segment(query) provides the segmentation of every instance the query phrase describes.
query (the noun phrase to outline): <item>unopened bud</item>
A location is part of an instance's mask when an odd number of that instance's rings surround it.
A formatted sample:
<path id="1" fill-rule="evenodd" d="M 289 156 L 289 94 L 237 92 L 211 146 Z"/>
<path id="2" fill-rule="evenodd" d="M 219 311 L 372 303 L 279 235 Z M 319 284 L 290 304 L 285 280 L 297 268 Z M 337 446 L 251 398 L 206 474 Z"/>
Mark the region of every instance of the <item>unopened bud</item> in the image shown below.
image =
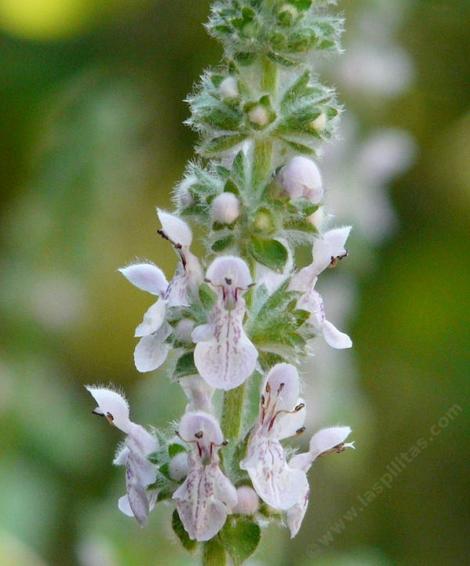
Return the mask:
<path id="1" fill-rule="evenodd" d="M 212 203 L 212 213 L 214 221 L 223 224 L 231 224 L 240 216 L 240 203 L 238 198 L 232 193 L 228 192 L 224 192 L 217 196 Z"/>
<path id="2" fill-rule="evenodd" d="M 325 113 L 321 113 L 316 119 L 311 122 L 311 125 L 312 129 L 319 133 L 323 132 L 325 129 L 327 125 L 327 118 Z"/>
<path id="3" fill-rule="evenodd" d="M 315 212 L 308 217 L 308 221 L 315 227 L 317 231 L 321 233 L 325 224 L 327 217 L 323 206 L 320 206 Z"/>
<path id="4" fill-rule="evenodd" d="M 253 515 L 258 511 L 259 507 L 259 499 L 255 491 L 250 487 L 246 486 L 242 486 L 237 489 L 238 500 L 236 505 L 233 509 L 233 513 L 245 515 Z"/>
<path id="5" fill-rule="evenodd" d="M 290 160 L 286 166 L 281 170 L 279 178 L 281 184 L 286 193 L 293 199 L 306 198 L 314 204 L 318 204 L 322 199 L 324 193 L 322 183 L 322 178 L 319 169 L 312 159 L 301 156 L 296 156 Z"/>
<path id="6" fill-rule="evenodd" d="M 236 79 L 231 76 L 227 76 L 221 83 L 219 87 L 219 91 L 220 95 L 223 99 L 233 99 L 238 98 L 239 94 L 238 85 Z"/>
<path id="7" fill-rule="evenodd" d="M 169 467 L 169 474 L 171 478 L 175 481 L 180 481 L 186 477 L 188 473 L 188 454 L 185 452 L 180 452 L 170 460 Z"/>
<path id="8" fill-rule="evenodd" d="M 183 343 L 192 343 L 191 335 L 195 325 L 195 322 L 190 319 L 186 318 L 179 321 L 176 326 L 174 332 L 175 338 L 179 341 Z"/>
<path id="9" fill-rule="evenodd" d="M 258 104 L 251 109 L 248 114 L 249 120 L 254 124 L 262 128 L 268 125 L 270 121 L 270 116 L 268 110 L 262 105 Z"/>

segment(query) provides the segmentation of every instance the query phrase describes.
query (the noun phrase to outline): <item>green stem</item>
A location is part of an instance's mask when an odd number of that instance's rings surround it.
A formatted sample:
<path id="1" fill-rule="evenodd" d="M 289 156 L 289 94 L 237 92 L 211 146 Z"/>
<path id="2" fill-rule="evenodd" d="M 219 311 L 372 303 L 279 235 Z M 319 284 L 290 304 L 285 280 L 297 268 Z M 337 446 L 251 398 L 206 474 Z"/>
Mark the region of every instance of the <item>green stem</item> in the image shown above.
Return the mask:
<path id="1" fill-rule="evenodd" d="M 225 392 L 224 397 L 222 417 L 222 429 L 226 439 L 234 443 L 239 439 L 242 427 L 243 408 L 245 397 L 245 384 L 229 391 Z"/>

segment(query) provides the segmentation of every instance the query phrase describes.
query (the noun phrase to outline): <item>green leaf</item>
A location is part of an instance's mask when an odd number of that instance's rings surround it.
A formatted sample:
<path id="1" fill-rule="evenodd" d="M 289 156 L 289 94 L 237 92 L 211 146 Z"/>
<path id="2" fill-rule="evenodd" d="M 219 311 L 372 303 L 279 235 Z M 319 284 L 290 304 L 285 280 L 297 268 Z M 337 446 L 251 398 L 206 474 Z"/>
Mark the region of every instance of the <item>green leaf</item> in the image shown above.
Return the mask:
<path id="1" fill-rule="evenodd" d="M 197 374 L 198 373 L 194 363 L 194 359 L 193 352 L 187 352 L 180 357 L 177 362 L 174 374 L 174 378 L 180 378 Z"/>
<path id="2" fill-rule="evenodd" d="M 234 566 L 241 566 L 256 550 L 260 541 L 261 535 L 261 530 L 259 526 L 251 520 L 245 517 L 235 518 L 231 517 L 227 521 L 220 534 L 220 538 L 225 549 L 232 559 Z"/>
<path id="3" fill-rule="evenodd" d="M 224 250 L 233 245 L 233 244 L 235 240 L 233 233 L 229 235 L 224 237 L 218 240 L 217 240 L 212 244 L 211 249 L 215 252 L 220 252 Z"/>
<path id="4" fill-rule="evenodd" d="M 288 259 L 288 251 L 279 241 L 271 239 L 265 239 L 253 237 L 249 246 L 249 252 L 258 262 L 277 272 L 282 272 Z"/>
<path id="5" fill-rule="evenodd" d="M 172 458 L 178 454 L 183 452 L 187 452 L 183 445 L 177 443 L 173 443 L 168 446 L 168 453 L 170 458 Z"/>
<path id="6" fill-rule="evenodd" d="M 245 140 L 246 136 L 245 134 L 228 134 L 226 135 L 222 135 L 214 138 L 205 144 L 200 148 L 200 153 L 208 157 L 215 156 L 219 153 L 222 153 L 230 149 L 239 144 Z"/>
<path id="7" fill-rule="evenodd" d="M 174 532 L 180 541 L 183 547 L 190 552 L 192 552 L 196 549 L 197 545 L 197 541 L 190 539 L 184 527 L 178 514 L 177 510 L 174 510 L 172 517 L 172 527 Z"/>
<path id="8" fill-rule="evenodd" d="M 204 544 L 202 561 L 204 566 L 226 566 L 227 563 L 225 550 L 223 546 L 218 538 L 214 538 Z"/>

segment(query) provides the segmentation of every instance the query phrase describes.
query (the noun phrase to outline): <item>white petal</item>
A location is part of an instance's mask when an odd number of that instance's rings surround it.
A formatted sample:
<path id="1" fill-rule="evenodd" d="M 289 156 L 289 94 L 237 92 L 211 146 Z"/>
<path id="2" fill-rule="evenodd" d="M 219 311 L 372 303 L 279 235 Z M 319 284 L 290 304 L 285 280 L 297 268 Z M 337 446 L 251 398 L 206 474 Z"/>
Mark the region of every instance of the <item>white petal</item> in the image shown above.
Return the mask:
<path id="1" fill-rule="evenodd" d="M 281 510 L 287 510 L 297 503 L 308 488 L 307 476 L 303 471 L 290 467 L 286 461 L 284 451 L 280 443 L 276 440 L 263 439 L 255 440 L 250 444 L 248 457 L 240 463 L 240 468 L 247 470 L 256 492 L 268 505 Z"/>
<path id="2" fill-rule="evenodd" d="M 218 533 L 225 523 L 229 510 L 225 504 L 215 496 L 214 481 L 214 468 L 218 468 L 217 464 L 192 468 L 185 481 L 173 494 L 173 498 L 176 502 L 177 511 L 185 529 L 191 539 L 201 541 L 206 541 L 211 539 Z"/>
<path id="3" fill-rule="evenodd" d="M 217 318 L 214 323 L 214 337 L 210 340 L 197 343 L 194 354 L 194 361 L 200 375 L 206 380 L 208 384 L 217 389 L 230 390 L 240 385 L 252 374 L 256 366 L 258 352 L 243 330 L 242 321 L 245 310 L 243 305 L 239 303 L 236 309 L 226 310 L 219 304 Z"/>
<path id="4" fill-rule="evenodd" d="M 283 410 L 288 411 L 292 410 L 297 403 L 299 395 L 299 376 L 296 367 L 290 364 L 284 363 L 278 363 L 270 370 L 265 379 L 262 389 L 264 391 L 270 391 L 270 395 L 276 397 L 276 406 L 277 410 Z"/>
<path id="5" fill-rule="evenodd" d="M 203 380 L 199 375 L 180 378 L 179 383 L 183 390 L 189 401 L 187 411 L 199 411 L 212 412 L 212 398 L 215 390 Z"/>
<path id="6" fill-rule="evenodd" d="M 211 444 L 220 446 L 224 439 L 220 426 L 216 418 L 209 414 L 202 411 L 187 412 L 181 419 L 178 432 L 181 438 L 187 442 L 193 442 L 197 439 L 199 444 L 209 449 Z"/>
<path id="7" fill-rule="evenodd" d="M 133 285 L 140 289 L 155 295 L 162 296 L 166 291 L 168 287 L 168 282 L 162 270 L 152 263 L 143 263 L 139 264 L 133 264 L 119 270 Z"/>
<path id="8" fill-rule="evenodd" d="M 315 287 L 317 280 L 317 276 L 316 267 L 312 264 L 311 264 L 301 269 L 299 272 L 294 274 L 289 284 L 289 290 L 296 291 L 304 293 L 308 293 Z"/>
<path id="9" fill-rule="evenodd" d="M 328 345 L 336 349 L 347 349 L 352 347 L 352 342 L 349 336 L 345 333 L 341 332 L 329 321 L 325 320 L 323 323 L 323 334 L 324 338 Z"/>
<path id="10" fill-rule="evenodd" d="M 145 464 L 146 469 L 153 469 L 153 465 L 146 459 L 148 455 L 156 451 L 159 445 L 157 438 L 142 426 L 134 423 L 131 423 L 126 444 L 131 451 L 138 453 L 142 456 L 143 461 Z M 154 479 L 150 478 L 147 483 L 153 483 Z"/>
<path id="11" fill-rule="evenodd" d="M 312 437 L 310 443 L 310 451 L 314 459 L 323 453 L 328 451 L 345 442 L 345 441 L 351 432 L 351 428 L 347 426 L 341 427 L 333 427 L 321 430 Z"/>
<path id="12" fill-rule="evenodd" d="M 234 256 L 220 256 L 213 261 L 207 270 L 206 277 L 211 281 L 214 286 L 222 286 L 226 287 L 228 285 L 235 289 L 247 289 L 252 282 L 252 279 L 247 264 L 241 258 Z"/>
<path id="13" fill-rule="evenodd" d="M 128 447 L 124 444 L 120 446 L 119 446 L 114 458 L 113 463 L 114 465 L 119 466 L 124 466 L 128 463 L 127 462 L 129 451 Z"/>
<path id="14" fill-rule="evenodd" d="M 162 325 L 165 319 L 167 307 L 166 300 L 160 299 L 150 307 L 144 315 L 143 320 L 137 327 L 135 331 L 135 337 L 140 337 L 147 336 L 157 331 Z"/>
<path id="15" fill-rule="evenodd" d="M 177 216 L 157 208 L 157 213 L 164 233 L 174 244 L 189 247 L 192 242 L 192 233 L 188 224 Z"/>
<path id="16" fill-rule="evenodd" d="M 124 397 L 112 389 L 92 386 L 86 386 L 86 388 L 94 398 L 98 406 L 95 412 L 105 416 L 112 422 L 112 424 L 124 432 L 128 432 L 130 427 L 129 412 L 129 405 Z"/>
<path id="17" fill-rule="evenodd" d="M 291 538 L 295 537 L 299 531 L 307 510 L 309 499 L 309 492 L 308 488 L 298 503 L 297 503 L 287 511 L 287 524 L 290 530 Z"/>
<path id="18" fill-rule="evenodd" d="M 119 498 L 118 503 L 118 507 L 121 512 L 127 516 L 133 518 L 134 514 L 130 506 L 129 501 L 128 495 L 127 494 Z"/>
<path id="19" fill-rule="evenodd" d="M 315 239 L 313 247 L 313 259 L 314 271 L 318 275 L 328 267 L 333 259 L 344 256 L 346 253 L 345 245 L 351 230 L 350 226 L 329 230 L 320 237 Z"/>
<path id="20" fill-rule="evenodd" d="M 313 457 L 311 451 L 305 453 L 295 454 L 289 461 L 289 465 L 290 467 L 299 469 L 307 473 L 313 462 Z"/>
<path id="21" fill-rule="evenodd" d="M 230 480 L 224 475 L 218 466 L 214 468 L 213 476 L 214 482 L 214 493 L 215 497 L 225 504 L 229 511 L 231 511 L 237 505 L 238 499 L 237 491 Z"/>
<path id="22" fill-rule="evenodd" d="M 196 343 L 211 340 L 213 337 L 213 332 L 212 325 L 208 324 L 204 324 L 196 327 L 193 331 L 191 336 L 194 343 Z"/>
<path id="23" fill-rule="evenodd" d="M 169 327 L 167 325 L 163 325 L 157 332 L 151 335 L 142 337 L 136 347 L 134 353 L 134 359 L 136 368 L 138 371 L 143 373 L 152 371 L 158 369 L 166 360 L 170 347 L 169 345 L 164 343 L 164 341 L 170 333 Z"/>

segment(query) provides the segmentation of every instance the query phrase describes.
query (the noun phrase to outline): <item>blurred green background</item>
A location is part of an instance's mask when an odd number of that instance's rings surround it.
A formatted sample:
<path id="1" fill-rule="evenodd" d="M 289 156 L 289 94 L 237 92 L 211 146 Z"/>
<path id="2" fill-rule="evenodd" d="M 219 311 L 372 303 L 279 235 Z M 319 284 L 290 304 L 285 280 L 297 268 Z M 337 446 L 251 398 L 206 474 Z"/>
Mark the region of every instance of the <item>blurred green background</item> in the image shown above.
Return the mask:
<path id="1" fill-rule="evenodd" d="M 110 465 L 119 434 L 90 415 L 92 403 L 81 384 L 113 381 L 126 389 L 137 421 L 163 426 L 181 412 L 185 402 L 178 388 L 159 378 L 138 375 L 132 363 L 133 329 L 150 300 L 132 289 L 115 270 L 135 257 L 152 259 L 171 273 L 175 263 L 171 250 L 157 239 L 154 206 L 170 206 L 169 193 L 191 155 L 195 137 L 182 123 L 189 113 L 183 100 L 205 66 L 219 62 L 220 50 L 201 27 L 208 14 L 209 0 L 0 0 L 0 186 L 1 190 L 0 265 L 0 565 L 120 566 L 183 565 L 195 562 L 180 550 L 170 530 L 171 509 L 161 506 L 153 514 L 147 531 L 117 512 L 116 500 L 124 491 L 123 471 Z M 342 192 L 351 204 L 338 217 L 355 225 L 350 257 L 342 275 L 346 289 L 353 289 L 346 317 L 356 348 L 331 367 L 329 355 L 315 361 L 337 375 L 316 388 L 314 370 L 307 385 L 318 413 L 311 426 L 351 422 L 358 450 L 319 463 L 311 473 L 312 497 L 308 515 L 299 537 L 289 543 L 287 533 L 273 527 L 252 564 L 297 565 L 461 565 L 469 562 L 468 436 L 469 292 L 468 238 L 470 223 L 469 2 L 465 0 L 345 0 L 339 3 L 348 18 L 346 42 L 357 59 L 332 59 L 320 65 L 326 79 L 337 84 L 355 133 L 346 142 Z M 358 175 L 357 147 L 385 128 L 407 132 L 407 162 L 373 184 L 370 173 Z M 381 194 L 375 210 L 368 206 L 378 196 L 361 190 L 366 181 Z M 373 214 L 377 221 L 373 238 L 366 228 Z M 377 58 L 368 61 L 374 45 Z M 392 41 L 397 57 L 390 59 Z"/>

